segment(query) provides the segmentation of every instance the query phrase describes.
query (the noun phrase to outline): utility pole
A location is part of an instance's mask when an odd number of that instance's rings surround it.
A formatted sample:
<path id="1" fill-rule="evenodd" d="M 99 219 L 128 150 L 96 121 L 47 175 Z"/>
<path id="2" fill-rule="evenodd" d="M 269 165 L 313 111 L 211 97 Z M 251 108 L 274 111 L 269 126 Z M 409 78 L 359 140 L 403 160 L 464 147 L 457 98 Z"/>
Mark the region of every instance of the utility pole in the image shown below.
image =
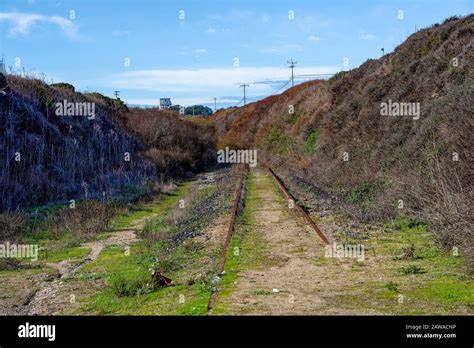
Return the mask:
<path id="1" fill-rule="evenodd" d="M 118 99 L 119 99 L 119 97 L 120 91 L 116 91 L 118 90 L 114 91 L 115 98 Z"/>
<path id="2" fill-rule="evenodd" d="M 290 59 L 287 63 L 291 69 L 291 74 L 292 88 L 294 85 L 294 75 L 293 71 L 295 66 L 297 63 L 297 61 L 293 61 L 293 59 Z"/>
<path id="3" fill-rule="evenodd" d="M 215 97 L 214 96 L 215 106 L 215 110 L 213 111 L 216 111 L 216 102 L 217 98 Z"/>
<path id="4" fill-rule="evenodd" d="M 242 87 L 243 87 L 244 95 L 244 105 L 246 105 L 246 87 L 249 87 L 249 85 L 244 83 L 239 86 Z"/>

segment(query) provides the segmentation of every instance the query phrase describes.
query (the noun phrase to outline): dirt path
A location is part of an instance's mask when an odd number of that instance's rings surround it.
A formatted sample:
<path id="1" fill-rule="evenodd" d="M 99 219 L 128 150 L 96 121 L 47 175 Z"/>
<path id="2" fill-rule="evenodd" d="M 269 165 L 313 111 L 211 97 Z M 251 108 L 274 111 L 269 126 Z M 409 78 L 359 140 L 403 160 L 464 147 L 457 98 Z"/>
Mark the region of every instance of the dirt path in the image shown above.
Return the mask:
<path id="1" fill-rule="evenodd" d="M 248 314 L 271 315 L 312 314 L 335 313 L 334 306 L 327 306 L 327 298 L 331 298 L 331 292 L 336 283 L 344 283 L 344 279 L 339 278 L 337 274 L 328 273 L 324 265 L 318 265 L 317 260 L 324 256 L 324 245 L 315 232 L 305 225 L 302 218 L 290 209 L 282 197 L 271 184 L 271 179 L 266 173 L 256 169 L 251 177 L 253 192 L 249 192 L 252 198 L 247 207 L 251 217 L 249 233 L 264 239 L 264 260 L 253 267 L 240 272 L 232 290 L 230 296 L 222 296 L 218 301 L 218 305 L 224 314 Z M 340 309 L 335 312 L 342 314 L 350 312 Z M 247 251 L 242 249 L 241 253 L 244 258 Z"/>
<path id="2" fill-rule="evenodd" d="M 57 306 L 54 300 L 60 294 L 64 293 L 65 284 L 64 279 L 71 276 L 81 267 L 96 260 L 102 250 L 106 247 L 111 245 L 126 246 L 130 245 L 138 241 L 134 231 L 119 231 L 114 233 L 106 239 L 102 240 L 88 242 L 81 245 L 81 246 L 90 248 L 90 253 L 84 258 L 80 260 L 69 259 L 63 260 L 57 263 L 47 263 L 46 265 L 53 268 L 57 271 L 54 281 L 45 281 L 39 285 L 39 291 L 34 294 L 27 306 L 26 310 L 28 315 L 48 315 L 54 313 Z"/>

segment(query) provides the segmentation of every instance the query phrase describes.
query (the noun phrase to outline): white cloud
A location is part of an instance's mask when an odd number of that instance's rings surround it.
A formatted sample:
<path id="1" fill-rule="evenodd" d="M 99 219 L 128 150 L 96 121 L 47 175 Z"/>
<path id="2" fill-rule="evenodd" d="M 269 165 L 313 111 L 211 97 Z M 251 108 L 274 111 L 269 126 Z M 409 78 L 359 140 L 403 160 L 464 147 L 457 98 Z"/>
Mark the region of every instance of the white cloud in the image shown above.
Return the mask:
<path id="1" fill-rule="evenodd" d="M 77 32 L 79 28 L 72 21 L 66 18 L 58 16 L 47 16 L 36 14 L 13 12 L 0 12 L 0 21 L 6 21 L 12 23 L 9 32 L 12 35 L 28 35 L 32 27 L 38 24 L 47 23 L 55 24 L 64 34 L 73 39 L 77 39 L 79 36 Z"/>
<path id="2" fill-rule="evenodd" d="M 113 36 L 116 37 L 129 37 L 131 33 L 127 30 L 115 29 L 112 33 Z"/>
<path id="3" fill-rule="evenodd" d="M 331 23 L 329 19 L 325 17 L 321 16 L 316 16 L 309 15 L 301 17 L 297 16 L 296 19 L 296 23 L 301 32 L 302 32 L 309 35 L 313 33 L 319 28 L 327 27 L 331 25 Z"/>
<path id="4" fill-rule="evenodd" d="M 199 49 L 195 49 L 194 52 L 197 55 L 207 55 L 208 53 L 208 51 L 206 49 L 202 48 L 197 48 Z"/>
<path id="5" fill-rule="evenodd" d="M 235 89 L 238 84 L 244 82 L 251 83 L 256 81 L 273 80 L 287 80 L 289 77 L 289 70 L 284 68 L 270 67 L 248 67 L 234 68 L 214 68 L 190 70 L 191 69 L 175 70 L 143 70 L 127 71 L 114 76 L 108 77 L 102 81 L 95 81 L 93 85 L 114 88 L 119 88 L 131 90 L 138 90 L 155 92 L 178 93 L 193 93 L 211 92 Z M 312 67 L 299 67 L 295 69 L 295 73 L 303 75 L 336 73 L 340 70 L 339 66 L 316 66 Z M 251 85 L 250 89 L 255 92 L 266 90 L 268 87 L 264 85 Z"/>
<path id="6" fill-rule="evenodd" d="M 362 29 L 359 33 L 359 37 L 364 40 L 372 40 L 376 39 L 376 36 L 363 30 Z"/>
<path id="7" fill-rule="evenodd" d="M 214 28 L 208 28 L 206 31 L 206 32 L 211 33 L 215 33 L 216 31 L 216 29 Z"/>
<path id="8" fill-rule="evenodd" d="M 185 106 L 196 105 L 202 105 L 207 104 L 212 105 L 212 109 L 214 104 L 214 99 L 206 99 L 206 97 L 183 97 L 173 98 L 172 96 L 171 101 L 174 105 L 181 105 Z M 135 105 L 154 105 L 159 106 L 159 98 L 124 98 L 128 104 Z M 219 104 L 234 104 L 238 102 L 238 100 L 232 99 L 223 98 L 219 98 L 217 103 L 219 108 Z"/>
<path id="9" fill-rule="evenodd" d="M 274 47 L 269 47 L 263 48 L 259 50 L 261 53 L 270 53 L 270 54 L 286 52 L 291 51 L 297 51 L 301 52 L 303 50 L 303 46 L 302 46 L 298 44 L 283 44 L 285 45 L 281 45 Z"/>
<path id="10" fill-rule="evenodd" d="M 319 42 L 321 39 L 318 37 L 314 35 L 310 35 L 308 38 L 309 41 L 315 42 Z"/>
<path id="11" fill-rule="evenodd" d="M 303 47 L 301 45 L 297 44 L 288 44 L 284 46 L 285 49 L 294 50 L 302 51 L 303 49 Z"/>
<path id="12" fill-rule="evenodd" d="M 264 24 L 268 23 L 270 19 L 270 16 L 267 14 L 263 14 L 261 17 L 261 22 Z"/>
<path id="13" fill-rule="evenodd" d="M 280 52 L 280 50 L 274 47 L 267 47 L 269 48 L 264 48 L 260 49 L 260 52 L 263 53 L 276 53 Z"/>

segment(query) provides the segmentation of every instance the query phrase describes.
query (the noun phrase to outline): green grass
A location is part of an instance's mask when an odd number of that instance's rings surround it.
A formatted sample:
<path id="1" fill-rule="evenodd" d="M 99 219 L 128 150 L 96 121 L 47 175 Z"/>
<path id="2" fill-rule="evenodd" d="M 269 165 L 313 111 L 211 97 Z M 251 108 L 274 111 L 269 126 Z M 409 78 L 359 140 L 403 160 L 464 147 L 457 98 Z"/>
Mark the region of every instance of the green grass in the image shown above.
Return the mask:
<path id="1" fill-rule="evenodd" d="M 423 314 L 440 314 L 473 313 L 474 303 L 474 281 L 467 273 L 466 261 L 462 255 L 456 257 L 451 252 L 442 250 L 436 242 L 426 223 L 418 220 L 406 217 L 402 217 L 386 223 L 383 231 L 372 236 L 369 240 L 370 246 L 378 256 L 377 266 L 386 283 L 368 282 L 364 287 L 369 295 L 367 299 L 372 296 L 371 306 L 385 313 L 406 315 Z M 412 243 L 415 250 L 413 259 L 404 259 L 400 257 L 403 253 L 403 249 L 411 245 Z M 403 304 L 398 304 L 396 294 L 402 294 L 406 300 Z M 360 302 L 360 306 L 367 306 L 367 300 Z M 376 291 L 377 287 L 385 288 L 385 291 Z"/>
<path id="2" fill-rule="evenodd" d="M 306 141 L 305 148 L 307 153 L 311 155 L 312 155 L 316 152 L 317 146 L 316 148 L 316 143 L 318 139 L 320 134 L 320 130 L 318 129 L 317 129 L 312 132 L 309 135 Z"/>
<path id="3" fill-rule="evenodd" d="M 268 258 L 266 251 L 266 243 L 260 234 L 256 233 L 254 226 L 257 222 L 253 219 L 252 212 L 260 206 L 256 191 L 257 189 L 254 172 L 250 172 L 248 177 L 244 211 L 238 216 L 233 235 L 228 250 L 225 266 L 225 273 L 222 277 L 218 285 L 221 289 L 219 293 L 217 302 L 213 310 L 213 314 L 218 315 L 227 314 L 232 304 L 228 303 L 227 299 L 231 296 L 235 289 L 235 283 L 239 277 L 239 273 L 245 270 L 264 268 L 274 265 L 276 261 Z M 265 176 L 265 184 L 268 189 L 277 190 L 270 177 Z M 234 253 L 238 249 L 238 254 Z"/>
<path id="4" fill-rule="evenodd" d="M 167 239 L 157 242 L 152 243 L 145 241 L 132 244 L 128 257 L 123 248 L 111 246 L 102 251 L 97 260 L 81 268 L 75 277 L 82 279 L 106 279 L 107 287 L 92 297 L 83 307 L 83 313 L 122 315 L 207 315 L 207 304 L 211 294 L 211 286 L 209 281 L 214 273 L 213 269 L 202 270 L 203 260 L 210 257 L 204 249 L 190 247 L 188 241 L 175 246 Z M 157 224 L 161 223 L 160 227 L 167 227 L 163 222 L 166 213 L 178 204 L 179 199 L 184 198 L 187 194 L 191 194 L 192 183 L 187 183 L 182 186 L 172 195 L 167 196 L 152 207 L 147 207 L 148 213 L 156 214 L 153 219 Z M 154 289 L 151 285 L 151 271 L 152 267 L 172 279 L 174 286 Z M 196 200 L 203 199 L 213 192 L 213 188 L 206 188 L 194 195 L 190 208 Z M 200 281 L 194 282 L 189 281 L 195 273 L 204 273 L 204 277 Z M 124 225 L 131 217 L 122 215 L 117 225 Z M 143 208 L 135 211 L 133 220 L 142 218 Z M 180 295 L 184 296 L 184 303 L 180 303 Z M 173 231 L 165 229 L 165 234 Z"/>
<path id="5" fill-rule="evenodd" d="M 80 259 L 88 255 L 91 249 L 88 247 L 74 247 L 72 248 L 68 248 L 55 251 L 56 250 L 50 251 L 41 251 L 39 254 L 39 260 L 51 263 L 56 263 L 68 259 Z"/>
<path id="6" fill-rule="evenodd" d="M 190 181 L 179 185 L 173 193 L 160 196 L 152 202 L 131 205 L 129 211 L 118 214 L 112 221 L 112 229 L 97 235 L 96 240 L 107 239 L 114 230 L 132 228 L 141 229 L 148 218 L 158 226 L 168 238 L 154 243 L 146 240 L 132 244 L 127 254 L 124 246 L 109 246 L 102 250 L 97 259 L 84 265 L 64 281 L 74 288 L 76 293 L 85 294 L 77 299 L 80 305 L 73 308 L 65 308 L 65 313 L 78 315 L 85 314 L 136 315 L 206 315 L 212 286 L 210 281 L 215 273 L 215 264 L 220 254 L 208 255 L 215 252 L 197 245 L 192 245 L 191 239 L 175 247 L 169 239 L 174 230 L 165 222 L 168 214 L 173 214 L 173 209 L 177 209 L 179 200 L 185 197 L 186 201 L 185 215 L 187 210 L 192 213 L 193 207 L 199 202 L 204 201 L 218 189 L 214 186 L 202 187 L 197 192 L 195 186 L 196 181 Z M 40 252 L 40 259 L 49 262 L 57 262 L 67 259 L 82 259 L 90 252 L 89 248 L 78 246 L 77 241 L 70 241 L 67 236 L 54 240 L 48 238 L 47 234 L 34 234 L 30 239 L 46 249 Z M 151 285 L 151 270 L 153 266 L 173 280 L 174 286 L 155 289 Z M 24 272 L 44 273 L 55 270 L 48 267 L 44 269 L 5 272 L 6 279 Z M 179 301 L 184 298 L 184 304 Z"/>
<path id="7" fill-rule="evenodd" d="M 111 222 L 111 229 L 122 229 L 130 227 L 130 225 L 138 220 L 142 220 L 151 215 L 156 215 L 164 213 L 168 209 L 174 206 L 176 206 L 181 198 L 188 194 L 188 193 L 194 182 L 190 181 L 179 185 L 177 189 L 173 193 L 165 195 L 150 203 L 144 203 L 135 205 L 127 211 L 116 216 Z"/>
<path id="8" fill-rule="evenodd" d="M 397 292 L 398 294 L 399 290 L 398 285 L 392 281 L 384 285 L 385 288 L 391 291 Z"/>
<path id="9" fill-rule="evenodd" d="M 413 293 L 416 297 L 427 300 L 438 301 L 445 305 L 452 306 L 459 306 L 460 304 L 469 306 L 474 310 L 474 282 L 471 280 L 466 279 L 466 280 L 457 279 L 454 282 L 452 277 L 440 277 L 415 290 Z"/>
<path id="10" fill-rule="evenodd" d="M 267 136 L 266 141 L 271 145 L 276 147 L 276 151 L 280 154 L 283 154 L 288 152 L 291 143 L 291 139 L 290 138 L 283 128 L 276 125 L 273 125 L 270 131 Z"/>
<path id="11" fill-rule="evenodd" d="M 412 264 L 405 267 L 402 267 L 399 269 L 400 273 L 407 275 L 410 274 L 421 274 L 426 272 L 420 267 Z"/>
<path id="12" fill-rule="evenodd" d="M 190 285 L 184 285 L 190 274 L 199 270 L 201 260 L 208 255 L 203 252 L 192 253 L 186 252 L 186 248 L 182 245 L 173 251 L 172 258 L 178 265 L 177 269 L 173 268 L 166 275 L 172 279 L 175 286 L 150 290 L 145 288 L 143 279 L 149 277 L 150 269 L 154 262 L 156 257 L 160 258 L 159 250 L 165 251 L 166 247 L 162 244 L 155 245 L 156 250 L 151 250 L 143 243 L 137 243 L 132 246 L 130 256 L 126 256 L 122 248 L 110 247 L 103 251 L 96 262 L 90 263 L 82 268 L 78 276 L 87 279 L 92 273 L 108 280 L 109 286 L 103 291 L 95 295 L 84 309 L 86 313 L 122 315 L 175 315 L 179 314 L 188 315 L 205 315 L 207 311 L 207 305 L 211 292 L 211 287 L 207 279 Z M 179 303 L 180 295 L 184 295 L 184 303 Z M 119 284 L 115 283 L 119 278 Z M 116 286 L 120 287 L 117 292 Z"/>

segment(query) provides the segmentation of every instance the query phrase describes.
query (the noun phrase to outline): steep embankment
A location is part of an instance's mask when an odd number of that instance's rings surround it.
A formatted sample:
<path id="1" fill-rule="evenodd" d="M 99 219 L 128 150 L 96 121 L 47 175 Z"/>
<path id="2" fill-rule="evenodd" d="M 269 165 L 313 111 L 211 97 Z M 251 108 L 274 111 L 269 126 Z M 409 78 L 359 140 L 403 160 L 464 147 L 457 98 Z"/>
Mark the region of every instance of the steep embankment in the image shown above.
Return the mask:
<path id="1" fill-rule="evenodd" d="M 45 203 L 52 200 L 66 200 L 87 195 L 94 196 L 105 191 L 109 195 L 115 190 L 123 186 L 141 184 L 156 172 L 151 162 L 144 159 L 140 152 L 144 147 L 112 120 L 112 114 L 127 110 L 126 106 L 119 101 L 104 97 L 97 93 L 86 94 L 76 93 L 73 86 L 64 84 L 50 86 L 40 80 L 28 79 L 9 75 L 7 95 L 0 97 L 0 148 L 1 152 L 0 211 L 18 209 Z M 57 116 L 55 103 L 65 101 L 73 103 L 94 103 L 95 118 L 84 116 Z M 130 161 L 125 157 L 130 154 Z"/>
<path id="2" fill-rule="evenodd" d="M 471 210 L 474 203 L 472 184 L 474 179 L 473 158 L 474 140 L 472 136 L 473 127 L 474 15 L 463 18 L 452 18 L 412 35 L 393 52 L 377 60 L 369 60 L 356 69 L 338 74 L 328 81 L 316 81 L 295 87 L 278 96 L 274 96 L 238 109 L 223 110 L 214 116 L 220 139 L 221 146 L 254 147 L 259 150 L 259 162 L 265 162 L 278 170 L 281 174 L 338 195 L 351 206 L 347 210 L 360 219 L 390 218 L 400 214 L 408 214 L 428 221 L 445 247 L 461 247 L 471 256 L 474 252 L 473 240 L 474 218 Z M 382 103 L 414 103 L 410 115 L 398 116 L 384 115 L 381 108 Z"/>
<path id="3" fill-rule="evenodd" d="M 105 196 L 109 198 L 120 190 L 142 186 L 155 176 L 181 175 L 191 171 L 199 171 L 213 159 L 215 144 L 215 134 L 213 128 L 198 118 L 184 120 L 176 112 L 167 112 L 156 109 L 129 109 L 122 101 L 109 98 L 97 93 L 78 93 L 72 85 L 64 83 L 48 85 L 44 81 L 11 75 L 7 75 L 8 85 L 5 95 L 0 95 L 0 212 L 27 208 L 54 201 L 66 201 L 83 197 L 94 198 Z M 66 105 L 61 115 L 57 115 L 58 103 Z M 70 105 L 83 107 L 69 109 Z"/>

